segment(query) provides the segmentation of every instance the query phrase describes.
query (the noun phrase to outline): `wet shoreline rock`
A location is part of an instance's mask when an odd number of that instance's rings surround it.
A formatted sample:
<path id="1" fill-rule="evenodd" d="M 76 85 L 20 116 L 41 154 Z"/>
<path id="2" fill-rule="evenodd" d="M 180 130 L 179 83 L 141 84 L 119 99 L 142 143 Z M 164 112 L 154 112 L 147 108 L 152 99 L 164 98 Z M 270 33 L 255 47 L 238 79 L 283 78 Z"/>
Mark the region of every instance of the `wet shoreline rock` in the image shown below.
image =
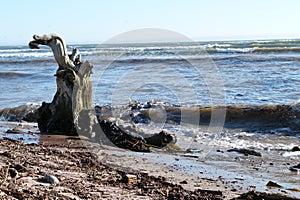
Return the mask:
<path id="1" fill-rule="evenodd" d="M 289 170 L 293 172 L 297 172 L 295 173 L 300 174 L 300 162 L 298 165 L 290 167 Z"/>
<path id="2" fill-rule="evenodd" d="M 254 191 L 250 191 L 250 192 L 243 194 L 238 197 L 233 199 L 234 200 L 243 200 L 247 199 L 252 200 L 260 200 L 264 199 L 269 200 L 297 200 L 297 198 L 289 197 L 284 195 L 278 194 L 271 194 L 262 192 Z"/>
<path id="3" fill-rule="evenodd" d="M 227 150 L 227 152 L 235 152 L 243 154 L 246 156 L 251 155 L 255 156 L 262 157 L 262 154 L 261 153 L 254 150 L 241 148 L 235 148 Z"/>
<path id="4" fill-rule="evenodd" d="M 56 184 L 60 183 L 59 182 L 58 178 L 54 176 L 49 174 L 45 174 L 42 178 L 37 181 L 39 181 L 45 183 Z"/>

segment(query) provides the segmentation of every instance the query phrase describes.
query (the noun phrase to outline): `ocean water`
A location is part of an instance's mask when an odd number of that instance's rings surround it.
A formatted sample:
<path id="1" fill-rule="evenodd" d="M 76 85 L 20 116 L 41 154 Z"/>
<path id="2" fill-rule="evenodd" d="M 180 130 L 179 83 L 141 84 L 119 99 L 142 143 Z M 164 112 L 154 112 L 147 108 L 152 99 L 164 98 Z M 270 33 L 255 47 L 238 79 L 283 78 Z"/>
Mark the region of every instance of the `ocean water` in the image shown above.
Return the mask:
<path id="1" fill-rule="evenodd" d="M 298 117 L 300 117 L 298 104 L 300 95 L 300 40 L 259 40 L 257 41 L 226 41 L 175 43 L 160 43 L 72 45 L 66 46 L 70 52 L 74 47 L 78 48 L 82 56 L 83 61 L 87 60 L 93 64 L 93 73 L 91 77 L 93 85 L 93 101 L 95 105 L 116 107 L 125 106 L 131 101 L 150 102 L 163 102 L 159 108 L 165 110 L 167 105 L 178 107 L 222 107 L 226 107 L 224 119 L 227 111 L 227 117 L 224 125 L 220 123 L 227 132 L 239 134 L 254 133 L 254 138 L 249 138 L 249 144 L 261 136 L 263 141 L 266 137 L 290 137 L 293 142 L 287 146 L 296 145 L 300 142 L 293 137 L 299 138 Z M 0 51 L 0 77 L 1 93 L 0 100 L 1 116 L 3 120 L 19 119 L 24 112 L 28 112 L 36 108 L 42 101 L 51 102 L 56 90 L 56 84 L 54 75 L 58 67 L 49 48 L 44 46 L 36 50 L 30 49 L 26 46 L 1 46 Z M 182 132 L 186 135 L 201 135 L 198 128 L 168 125 L 162 126 L 167 119 L 169 114 L 166 110 L 161 117 L 153 117 L 157 129 L 166 128 L 176 132 Z M 221 131 L 222 136 L 215 137 L 237 137 L 233 134 L 229 135 Z M 200 119 L 200 125 L 207 125 L 207 120 L 202 123 L 203 115 Z M 7 109 L 13 107 L 19 107 L 16 109 Z M 9 118 L 13 115 L 18 116 L 14 118 Z M 150 132 L 156 129 L 152 127 Z"/>
<path id="2" fill-rule="evenodd" d="M 147 101 L 154 99 L 175 104 L 187 105 L 202 105 L 209 106 L 217 104 L 228 105 L 245 105 L 286 104 L 299 102 L 300 94 L 299 86 L 300 76 L 299 60 L 300 46 L 300 40 L 268 40 L 264 41 L 240 41 L 177 43 L 127 44 L 73 45 L 67 47 L 71 51 L 74 46 L 80 50 L 83 60 L 89 60 L 94 66 L 94 72 L 92 76 L 94 91 L 94 102 L 101 105 L 113 104 L 117 102 L 125 102 L 129 99 Z M 36 50 L 30 49 L 26 46 L 1 46 L 0 51 L 1 108 L 17 106 L 28 103 L 38 103 L 51 100 L 56 90 L 54 75 L 57 67 L 50 48 L 46 47 Z M 119 96 L 126 96 L 118 101 Z"/>

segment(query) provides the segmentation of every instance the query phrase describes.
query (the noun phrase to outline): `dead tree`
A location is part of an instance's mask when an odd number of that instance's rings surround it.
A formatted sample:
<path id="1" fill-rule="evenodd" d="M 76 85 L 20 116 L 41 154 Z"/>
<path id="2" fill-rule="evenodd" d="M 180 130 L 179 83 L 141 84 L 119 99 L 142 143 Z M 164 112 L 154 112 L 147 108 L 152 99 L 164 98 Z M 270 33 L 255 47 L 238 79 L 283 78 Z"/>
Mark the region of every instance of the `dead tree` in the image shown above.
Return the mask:
<path id="1" fill-rule="evenodd" d="M 149 138 L 142 138 L 136 137 L 121 129 L 113 122 L 108 121 L 95 116 L 92 111 L 92 84 L 90 80 L 90 76 L 92 72 L 92 65 L 87 61 L 83 63 L 81 61 L 79 52 L 77 49 L 73 49 L 72 54 L 68 55 L 66 46 L 62 38 L 54 34 L 48 34 L 44 35 L 33 35 L 34 40 L 29 43 L 29 47 L 33 49 L 39 48 L 39 45 L 44 45 L 49 46 L 52 50 L 56 61 L 59 67 L 55 74 L 56 78 L 57 90 L 55 95 L 51 103 L 43 102 L 41 107 L 36 111 L 36 117 L 40 131 L 43 133 L 48 133 L 86 136 L 102 143 L 110 144 L 114 144 L 119 147 L 139 151 L 149 151 L 148 145 L 153 145 L 162 147 L 171 142 L 174 141 L 171 135 L 163 131 Z"/>

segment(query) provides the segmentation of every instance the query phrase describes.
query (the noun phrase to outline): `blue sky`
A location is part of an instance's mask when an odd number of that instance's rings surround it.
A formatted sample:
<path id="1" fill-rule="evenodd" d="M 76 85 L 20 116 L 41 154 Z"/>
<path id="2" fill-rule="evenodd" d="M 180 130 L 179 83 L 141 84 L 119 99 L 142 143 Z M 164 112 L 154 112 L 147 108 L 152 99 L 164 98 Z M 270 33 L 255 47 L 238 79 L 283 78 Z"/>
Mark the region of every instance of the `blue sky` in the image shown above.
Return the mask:
<path id="1" fill-rule="evenodd" d="M 194 40 L 226 40 L 245 39 L 300 38 L 300 0 L 253 0 L 249 1 L 233 0 L 137 0 L 109 0 L 105 1 L 97 0 L 72 1 L 62 0 L 41 1 L 33 0 L 19 1 L 15 0 L 1 1 L 1 6 L 0 19 L 1 17 L 0 45 L 27 44 L 33 34 L 56 33 L 64 37 L 67 43 L 100 43 L 118 34 L 136 29 L 145 28 L 156 28 L 172 30 L 184 35 Z"/>

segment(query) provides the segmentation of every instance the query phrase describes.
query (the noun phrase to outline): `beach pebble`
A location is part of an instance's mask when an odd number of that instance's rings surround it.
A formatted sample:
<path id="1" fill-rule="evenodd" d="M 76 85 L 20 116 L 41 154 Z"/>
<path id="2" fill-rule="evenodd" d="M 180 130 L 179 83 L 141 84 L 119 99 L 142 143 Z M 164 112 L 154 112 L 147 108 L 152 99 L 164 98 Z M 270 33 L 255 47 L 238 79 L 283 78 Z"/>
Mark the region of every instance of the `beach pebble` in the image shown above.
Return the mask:
<path id="1" fill-rule="evenodd" d="M 53 184 L 58 184 L 59 182 L 58 178 L 52 175 L 48 174 L 47 174 L 45 175 L 44 175 L 42 179 L 40 179 L 41 182 Z"/>
<path id="2" fill-rule="evenodd" d="M 300 169 L 300 164 L 299 164 L 295 166 L 292 167 L 295 168 Z"/>
<path id="3" fill-rule="evenodd" d="M 144 170 L 140 170 L 140 173 L 145 174 L 147 175 L 149 172 L 150 171 L 146 170 L 142 169 Z"/>
<path id="4" fill-rule="evenodd" d="M 11 178 L 16 178 L 18 175 L 18 171 L 17 170 L 13 168 L 9 168 L 9 174 Z"/>
<path id="5" fill-rule="evenodd" d="M 300 148 L 298 146 L 294 146 L 291 150 L 292 151 L 300 151 Z"/>
<path id="6" fill-rule="evenodd" d="M 185 180 L 178 183 L 182 184 L 187 184 L 189 183 Z"/>
<path id="7" fill-rule="evenodd" d="M 130 185 L 136 184 L 137 182 L 137 176 L 135 175 L 130 174 L 126 174 L 123 178 L 124 182 Z"/>
<path id="8" fill-rule="evenodd" d="M 295 172 L 298 176 L 300 173 L 300 169 L 294 168 L 292 167 L 291 166 L 290 171 Z"/>
<path id="9" fill-rule="evenodd" d="M 289 168 L 291 170 L 289 171 L 297 172 L 295 173 L 300 174 L 300 164 L 297 165 Z"/>
<path id="10" fill-rule="evenodd" d="M 23 131 L 17 128 L 12 128 L 14 129 L 9 129 L 5 132 L 8 133 L 23 133 Z"/>
<path id="11" fill-rule="evenodd" d="M 281 188 L 283 187 L 275 182 L 271 181 L 269 181 L 266 185 L 268 187 L 272 187 Z"/>

